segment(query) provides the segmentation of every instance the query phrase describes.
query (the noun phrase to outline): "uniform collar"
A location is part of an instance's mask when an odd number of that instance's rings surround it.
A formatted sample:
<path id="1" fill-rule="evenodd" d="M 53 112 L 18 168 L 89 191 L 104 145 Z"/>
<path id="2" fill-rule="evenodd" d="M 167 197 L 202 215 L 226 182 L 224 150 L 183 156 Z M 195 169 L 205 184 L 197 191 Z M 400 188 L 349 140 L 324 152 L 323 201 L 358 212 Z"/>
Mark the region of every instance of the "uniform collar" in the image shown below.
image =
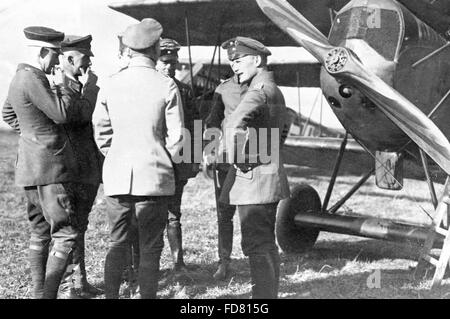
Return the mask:
<path id="1" fill-rule="evenodd" d="M 83 85 L 82 84 L 80 81 L 73 78 L 67 76 L 67 78 L 66 85 L 72 90 L 76 92 L 81 93 Z"/>
<path id="2" fill-rule="evenodd" d="M 249 86 L 249 87 L 253 87 L 260 83 L 269 82 L 274 82 L 274 75 L 272 71 L 263 70 L 253 78 Z"/>
<path id="3" fill-rule="evenodd" d="M 239 83 L 239 81 L 237 75 L 233 75 L 231 79 L 232 82 L 238 85 L 242 88 L 247 88 L 248 86 L 248 84 L 244 83 Z"/>
<path id="4" fill-rule="evenodd" d="M 146 67 L 150 68 L 155 69 L 155 62 L 149 58 L 144 56 L 135 56 L 137 57 L 132 57 L 130 60 L 128 67 Z"/>

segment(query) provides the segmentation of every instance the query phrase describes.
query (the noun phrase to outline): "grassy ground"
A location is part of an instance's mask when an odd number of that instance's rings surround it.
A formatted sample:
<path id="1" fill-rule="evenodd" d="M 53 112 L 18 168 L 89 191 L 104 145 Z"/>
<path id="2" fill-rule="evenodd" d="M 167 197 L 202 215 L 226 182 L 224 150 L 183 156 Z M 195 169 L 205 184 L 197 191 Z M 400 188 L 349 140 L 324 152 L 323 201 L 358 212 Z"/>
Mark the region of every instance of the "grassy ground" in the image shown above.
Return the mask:
<path id="1" fill-rule="evenodd" d="M 418 247 L 329 233 L 321 233 L 314 249 L 303 255 L 282 255 L 280 291 L 280 298 L 448 298 L 450 294 L 450 280 L 445 280 L 441 288 L 432 290 L 428 289 L 429 282 L 413 282 L 412 274 L 418 255 Z M 192 270 L 185 276 L 174 276 L 169 270 L 171 266 L 167 243 L 161 260 L 162 276 L 159 294 L 160 298 L 249 298 L 251 289 L 248 263 L 240 248 L 240 232 L 238 218 L 235 218 L 235 229 L 233 259 L 234 276 L 223 282 L 216 282 L 211 278 L 216 268 L 217 252 L 217 225 L 212 182 L 199 175 L 194 179 L 190 180 L 186 188 L 182 204 L 185 258 Z M 21 190 L 14 186 L 14 163 L 18 138 L 13 134 L 2 132 L 0 136 L 0 298 L 30 298 L 30 276 L 26 259 L 28 228 L 25 211 L 25 200 Z M 400 192 L 390 192 L 378 190 L 372 179 L 341 209 L 345 213 L 357 213 L 426 223 L 430 220 L 424 212 L 432 213 L 427 187 L 423 181 L 405 180 L 405 189 Z M 108 241 L 108 232 L 103 197 L 100 189 L 95 206 L 91 214 L 86 247 L 88 277 L 96 287 L 103 287 L 103 267 Z M 329 171 L 288 166 L 290 186 L 302 183 L 308 183 L 315 187 L 323 199 L 329 180 Z M 358 180 L 359 176 L 346 176 L 338 178 L 332 202 L 339 198 Z M 379 275 L 379 281 L 373 281 L 374 275 Z M 437 185 L 438 190 L 442 190 L 442 185 Z M 125 290 L 122 297 L 128 297 Z"/>

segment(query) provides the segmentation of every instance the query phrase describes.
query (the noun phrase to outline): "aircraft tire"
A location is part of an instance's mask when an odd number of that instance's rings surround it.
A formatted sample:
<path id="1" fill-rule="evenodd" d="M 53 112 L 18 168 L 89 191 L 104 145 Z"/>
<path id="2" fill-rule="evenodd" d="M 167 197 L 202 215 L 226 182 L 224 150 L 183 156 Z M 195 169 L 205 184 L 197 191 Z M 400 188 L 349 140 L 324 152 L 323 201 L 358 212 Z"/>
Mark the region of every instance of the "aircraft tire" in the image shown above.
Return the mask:
<path id="1" fill-rule="evenodd" d="M 309 185 L 305 184 L 299 184 L 291 192 L 290 198 L 281 201 L 278 208 L 276 222 L 276 235 L 278 243 L 284 253 L 291 254 L 304 253 L 313 247 L 316 241 L 320 231 L 314 228 L 302 227 L 297 227 L 294 222 L 294 218 L 297 214 L 301 214 L 305 212 L 320 212 L 321 208 L 321 201 L 319 196 L 315 189 Z"/>

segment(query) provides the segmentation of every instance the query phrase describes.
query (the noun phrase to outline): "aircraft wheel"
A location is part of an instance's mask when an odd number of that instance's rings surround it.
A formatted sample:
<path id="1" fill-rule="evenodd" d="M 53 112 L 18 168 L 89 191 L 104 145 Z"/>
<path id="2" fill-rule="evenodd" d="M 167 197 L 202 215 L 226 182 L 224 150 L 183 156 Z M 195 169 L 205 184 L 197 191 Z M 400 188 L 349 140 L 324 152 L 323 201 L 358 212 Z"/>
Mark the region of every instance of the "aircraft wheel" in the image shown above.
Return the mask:
<path id="1" fill-rule="evenodd" d="M 318 193 L 310 185 L 302 184 L 295 187 L 291 192 L 291 197 L 280 202 L 277 214 L 276 223 L 276 232 L 278 244 L 285 253 L 302 253 L 312 248 L 316 241 L 320 231 L 314 228 L 302 227 L 297 227 L 294 222 L 294 218 L 297 214 L 301 214 L 307 212 L 320 212 L 321 208 L 321 202 Z"/>

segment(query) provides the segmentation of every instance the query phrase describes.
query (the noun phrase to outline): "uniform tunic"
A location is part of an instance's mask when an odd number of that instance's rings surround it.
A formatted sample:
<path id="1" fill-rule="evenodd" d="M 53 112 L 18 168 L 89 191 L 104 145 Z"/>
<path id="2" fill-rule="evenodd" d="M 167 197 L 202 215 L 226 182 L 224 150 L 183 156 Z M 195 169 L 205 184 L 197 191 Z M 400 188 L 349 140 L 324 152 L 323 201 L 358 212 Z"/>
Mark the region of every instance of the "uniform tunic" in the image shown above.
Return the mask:
<path id="1" fill-rule="evenodd" d="M 184 162 L 175 164 L 175 169 L 177 177 L 181 184 L 185 185 L 188 179 L 196 176 L 199 170 L 199 164 L 195 163 L 194 152 L 195 148 L 194 121 L 201 119 L 196 105 L 194 101 L 194 95 L 190 86 L 174 78 L 174 80 L 180 92 L 182 103 L 184 118 L 184 127 L 189 131 L 190 135 L 190 141 L 186 141 L 189 143 L 184 147 L 190 147 L 191 155 L 189 164 Z"/>
<path id="2" fill-rule="evenodd" d="M 48 80 L 44 72 L 28 64 L 20 64 L 9 88 L 8 97 L 3 108 L 3 118 L 11 126 L 20 132 L 20 136 L 15 178 L 17 186 L 33 186 L 76 181 L 80 172 L 80 168 L 76 160 L 73 145 L 63 124 L 79 121 L 89 121 L 93 107 L 87 99 L 77 99 L 72 92 L 65 87 L 60 87 L 56 92 L 52 91 Z"/>
<path id="3" fill-rule="evenodd" d="M 216 89 L 214 93 L 212 107 L 210 113 L 205 121 L 206 128 L 216 128 L 227 127 L 226 121 L 239 104 L 243 96 L 247 90 L 247 86 L 239 84 L 236 76 L 233 76 L 221 83 Z"/>
<path id="4" fill-rule="evenodd" d="M 16 185 L 24 187 L 27 200 L 27 211 L 31 227 L 30 247 L 46 247 L 52 238 L 54 239 L 53 250 L 67 255 L 73 248 L 79 233 L 79 226 L 75 208 L 78 195 L 78 183 L 82 170 L 76 156 L 76 147 L 70 137 L 66 125 L 89 122 L 95 105 L 88 99 L 82 98 L 65 84 L 61 86 L 52 88 L 44 72 L 28 64 L 20 64 L 10 86 L 7 99 L 3 108 L 3 119 L 20 133 L 19 146 L 16 167 Z M 93 87 L 87 87 L 87 95 L 91 96 Z"/>
<path id="5" fill-rule="evenodd" d="M 86 121 L 79 121 L 72 123 L 65 124 L 64 126 L 72 143 L 74 146 L 74 150 L 80 173 L 78 174 L 76 182 L 85 184 L 98 185 L 101 181 L 101 172 L 103 156 L 98 149 L 94 137 L 94 133 L 92 125 L 92 118 L 90 118 Z M 83 85 L 80 82 L 67 78 L 67 88 L 76 96 L 81 97 Z M 91 94 L 88 98 L 91 103 L 91 107 L 90 112 L 93 113 L 97 98 L 97 94 Z M 98 93 L 98 89 L 94 93 Z"/>
<path id="6" fill-rule="evenodd" d="M 120 195 L 151 196 L 159 196 L 174 195 L 175 185 L 174 173 L 171 159 L 179 150 L 180 146 L 181 133 L 183 126 L 183 114 L 179 90 L 173 80 L 159 73 L 155 69 L 153 61 L 145 57 L 135 57 L 130 60 L 129 66 L 112 76 L 100 92 L 100 101 L 94 113 L 95 133 L 97 145 L 105 156 L 103 171 L 104 192 L 107 196 Z"/>
<path id="7" fill-rule="evenodd" d="M 264 70 L 252 79 L 247 92 L 237 107 L 226 121 L 226 130 L 239 131 L 244 131 L 248 128 L 261 129 L 267 129 L 268 133 L 267 144 L 270 150 L 270 132 L 272 128 L 279 130 L 278 153 L 282 143 L 282 133 L 286 128 L 287 111 L 283 95 L 274 82 L 273 73 Z M 281 155 L 279 154 L 279 162 L 261 163 L 246 173 L 235 167 L 231 168 L 224 183 L 220 198 L 221 202 L 237 205 L 268 204 L 277 202 L 289 196 L 289 188 L 286 174 L 283 167 Z M 226 139 L 227 149 L 235 148 L 234 139 Z M 260 154 L 246 154 L 250 157 L 257 158 Z"/>

